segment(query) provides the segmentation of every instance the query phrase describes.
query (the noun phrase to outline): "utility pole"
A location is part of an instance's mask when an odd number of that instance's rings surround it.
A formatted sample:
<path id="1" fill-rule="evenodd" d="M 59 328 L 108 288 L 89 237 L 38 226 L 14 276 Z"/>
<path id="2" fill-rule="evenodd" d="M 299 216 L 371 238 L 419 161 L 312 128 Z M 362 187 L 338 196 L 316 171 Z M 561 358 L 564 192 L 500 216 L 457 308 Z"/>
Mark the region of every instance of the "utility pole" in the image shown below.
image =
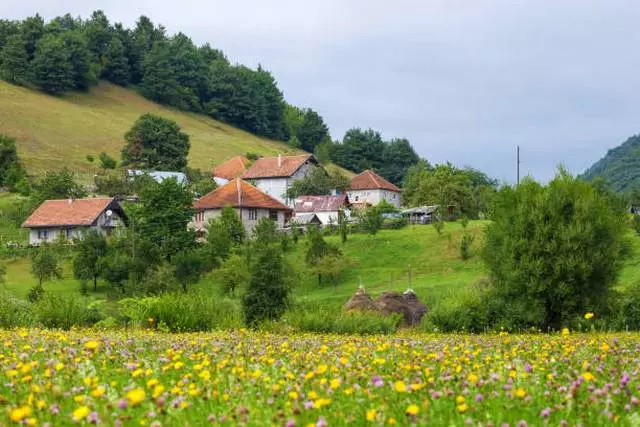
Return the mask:
<path id="1" fill-rule="evenodd" d="M 518 144 L 517 149 L 517 185 L 519 185 L 520 179 L 520 148 Z"/>

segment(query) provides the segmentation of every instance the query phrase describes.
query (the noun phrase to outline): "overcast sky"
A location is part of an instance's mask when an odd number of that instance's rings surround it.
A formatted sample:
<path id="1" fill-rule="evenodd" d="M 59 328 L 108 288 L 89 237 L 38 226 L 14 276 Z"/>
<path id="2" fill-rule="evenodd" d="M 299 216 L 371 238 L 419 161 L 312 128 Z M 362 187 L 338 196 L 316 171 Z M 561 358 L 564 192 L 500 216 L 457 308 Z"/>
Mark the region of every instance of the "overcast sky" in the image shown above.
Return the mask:
<path id="1" fill-rule="evenodd" d="M 66 13 L 88 17 L 92 10 L 103 9 L 110 19 L 132 26 L 141 13 L 175 33 L 181 30 L 199 44 L 207 42 L 223 50 L 232 61 L 254 66 L 260 63 L 274 74 L 288 102 L 313 108 L 325 118 L 335 139 L 340 139 L 349 127 L 374 128 L 386 138 L 407 137 L 421 156 L 432 162 L 449 162 L 476 167 L 501 180 L 515 181 L 515 145 L 521 145 L 522 173 L 546 181 L 560 162 L 577 174 L 628 137 L 640 131 L 640 0 L 509 0 L 499 1 L 465 0 L 381 0 L 252 0 L 142 0 L 0 0 L 0 18 L 21 18 L 38 12 L 47 19 Z"/>

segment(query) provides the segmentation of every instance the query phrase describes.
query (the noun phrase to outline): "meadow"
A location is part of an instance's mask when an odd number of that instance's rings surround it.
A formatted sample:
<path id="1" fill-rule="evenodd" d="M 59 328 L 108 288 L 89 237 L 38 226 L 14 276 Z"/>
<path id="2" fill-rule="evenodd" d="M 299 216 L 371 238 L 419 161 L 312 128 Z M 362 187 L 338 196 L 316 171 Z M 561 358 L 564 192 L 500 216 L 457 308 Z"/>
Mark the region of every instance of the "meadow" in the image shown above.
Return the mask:
<path id="1" fill-rule="evenodd" d="M 67 332 L 35 329 L 0 331 L 0 373 L 0 423 L 35 425 L 202 425 L 206 424 L 311 426 L 344 425 L 508 425 L 512 426 L 561 425 L 637 425 L 640 381 L 636 362 L 640 344 L 640 334 L 573 334 L 568 331 L 551 335 L 433 335 L 407 332 L 392 336 L 368 336 L 295 334 L 285 335 L 237 330 L 220 332 L 171 335 L 140 330 L 109 332 L 85 330 Z"/>

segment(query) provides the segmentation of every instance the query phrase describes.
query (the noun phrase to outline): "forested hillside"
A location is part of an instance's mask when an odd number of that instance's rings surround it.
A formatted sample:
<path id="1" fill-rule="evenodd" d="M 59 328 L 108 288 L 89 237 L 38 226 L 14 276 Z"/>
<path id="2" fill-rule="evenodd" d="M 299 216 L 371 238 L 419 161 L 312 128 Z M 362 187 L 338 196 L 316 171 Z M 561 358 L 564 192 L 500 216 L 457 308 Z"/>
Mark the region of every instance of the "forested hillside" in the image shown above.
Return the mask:
<path id="1" fill-rule="evenodd" d="M 380 133 L 371 129 L 352 128 L 341 141 L 332 139 L 327 125 L 320 114 L 308 107 L 297 107 L 287 103 L 273 75 L 261 66 L 255 69 L 231 62 L 223 52 L 208 45 L 197 46 L 183 33 L 169 35 L 164 27 L 143 16 L 138 19 L 134 28 L 125 28 L 121 23 L 112 23 L 102 11 L 95 11 L 89 19 L 75 18 L 68 14 L 47 22 L 38 15 L 19 21 L 0 20 L 0 78 L 12 84 L 38 90 L 58 97 L 62 95 L 82 98 L 80 94 L 105 89 L 104 80 L 123 87 L 130 87 L 149 100 L 181 111 L 202 114 L 263 137 L 286 142 L 291 149 L 301 149 L 315 153 L 324 164 L 332 161 L 357 173 L 371 167 L 396 184 L 401 184 L 409 167 L 420 159 L 407 139 L 399 138 L 383 139 Z M 45 122 L 43 130 L 54 135 L 60 133 L 59 127 L 82 127 L 85 117 L 69 116 L 51 123 Z M 21 132 L 30 133 L 30 126 L 16 130 L 0 122 L 0 132 L 17 139 L 19 144 L 25 139 Z M 35 111 L 29 112 L 28 100 L 15 99 L 11 102 L 23 105 L 24 120 L 40 118 Z M 55 145 L 59 151 L 58 157 L 67 157 L 67 146 L 43 140 L 42 144 Z M 72 155 L 76 158 L 89 149 L 74 144 Z M 92 128 L 95 134 L 102 134 L 102 126 Z M 201 153 L 191 157 L 202 160 Z M 85 141 L 88 136 L 79 131 Z M 100 108 L 98 101 L 91 106 Z M 110 138 L 117 137 L 106 131 Z M 28 97 L 28 92 L 18 92 Z M 110 145 L 106 149 L 114 152 Z"/>
<path id="2" fill-rule="evenodd" d="M 606 155 L 585 171 L 582 177 L 589 180 L 600 178 L 604 180 L 614 190 L 620 192 L 627 192 L 640 185 L 640 135 L 636 135 L 629 138 L 623 143 L 617 147 L 608 151 Z"/>

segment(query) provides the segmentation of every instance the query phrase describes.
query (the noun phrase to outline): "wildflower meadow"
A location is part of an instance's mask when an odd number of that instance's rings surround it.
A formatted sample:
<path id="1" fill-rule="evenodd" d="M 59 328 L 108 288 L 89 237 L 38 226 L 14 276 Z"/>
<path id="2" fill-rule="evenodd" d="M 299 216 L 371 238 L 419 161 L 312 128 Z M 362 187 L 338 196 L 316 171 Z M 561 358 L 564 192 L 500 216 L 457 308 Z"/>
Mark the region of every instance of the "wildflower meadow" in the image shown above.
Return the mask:
<path id="1" fill-rule="evenodd" d="M 302 334 L 285 335 L 239 330 L 207 333 L 169 334 L 143 330 L 106 332 L 20 329 L 0 332 L 0 425 L 146 425 L 155 426 L 220 424 L 231 425 L 322 426 L 333 425 L 507 425 L 511 426 L 558 425 L 635 425 L 639 424 L 640 382 L 639 376 L 640 333 L 572 333 L 513 335 L 504 333 L 481 335 L 452 335 L 405 332 L 390 336 L 363 336 Z"/>

